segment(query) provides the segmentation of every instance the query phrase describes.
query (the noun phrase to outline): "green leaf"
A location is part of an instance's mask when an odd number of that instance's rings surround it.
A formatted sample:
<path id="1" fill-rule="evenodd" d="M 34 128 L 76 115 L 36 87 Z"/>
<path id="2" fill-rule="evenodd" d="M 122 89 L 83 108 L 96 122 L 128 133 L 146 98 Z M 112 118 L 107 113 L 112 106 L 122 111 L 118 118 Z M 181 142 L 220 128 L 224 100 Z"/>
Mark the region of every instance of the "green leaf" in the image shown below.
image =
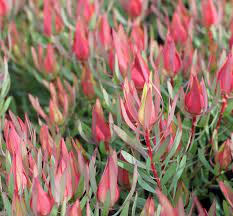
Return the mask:
<path id="1" fill-rule="evenodd" d="M 133 156 L 125 151 L 122 150 L 121 153 L 124 159 L 129 163 L 134 165 L 137 164 L 137 166 L 141 168 L 146 169 L 146 165 L 143 163 L 134 158 Z"/>
<path id="2" fill-rule="evenodd" d="M 95 12 L 94 15 L 93 14 L 89 23 L 90 30 L 94 30 L 96 25 L 97 17 Z"/>
<path id="3" fill-rule="evenodd" d="M 178 130 L 176 134 L 176 136 L 171 150 L 166 158 L 164 162 L 165 166 L 165 168 L 172 157 L 175 153 L 180 143 L 182 135 L 182 131 Z"/>
<path id="4" fill-rule="evenodd" d="M 89 165 L 90 175 L 90 181 L 91 187 L 94 193 L 96 193 L 97 189 L 96 176 L 96 169 L 95 169 L 93 160 L 91 160 Z"/>
<path id="5" fill-rule="evenodd" d="M 223 203 L 224 216 L 230 216 L 231 215 L 230 212 L 230 208 L 228 203 L 224 200 Z"/>
<path id="6" fill-rule="evenodd" d="M 6 168 L 6 170 L 9 174 L 12 164 L 11 157 L 9 152 L 7 150 L 6 155 L 6 164 L 5 162 Z"/>
<path id="7" fill-rule="evenodd" d="M 135 195 L 133 204 L 132 209 L 132 214 L 130 215 L 135 216 L 136 213 L 137 203 L 138 198 L 137 200 L 138 197 L 138 194 L 136 191 L 136 195 Z"/>
<path id="8" fill-rule="evenodd" d="M 106 197 L 103 209 L 101 216 L 108 216 L 109 211 L 110 207 L 110 201 L 111 203 L 110 195 L 110 191 L 108 191 Z"/>
<path id="9" fill-rule="evenodd" d="M 166 171 L 165 174 L 161 180 L 162 185 L 164 185 L 169 181 L 171 177 L 173 177 L 176 171 L 177 165 L 178 164 L 174 163 L 173 164 L 172 163 Z"/>
<path id="10" fill-rule="evenodd" d="M 126 162 L 122 161 L 118 159 L 117 163 L 120 168 L 121 166 L 121 168 L 126 170 L 131 173 L 132 173 L 132 171 L 134 166 L 133 165 Z"/>
<path id="11" fill-rule="evenodd" d="M 61 211 L 61 216 L 65 216 L 67 207 L 67 202 L 65 198 L 62 204 Z"/>
<path id="12" fill-rule="evenodd" d="M 61 16 L 64 23 L 68 28 L 74 31 L 75 31 L 75 27 L 71 24 L 69 22 L 65 12 L 63 8 L 61 8 Z"/>
<path id="13" fill-rule="evenodd" d="M 4 205 L 5 208 L 8 216 L 9 216 L 13 215 L 11 213 L 11 204 L 8 198 L 4 192 L 2 192 L 2 197 Z"/>
<path id="14" fill-rule="evenodd" d="M 202 149 L 198 149 L 198 157 L 206 169 L 214 174 L 214 170 L 213 169 L 210 165 L 209 163 L 206 159 L 204 155 L 204 153 Z"/>
<path id="15" fill-rule="evenodd" d="M 127 202 L 123 209 L 122 210 L 121 214 L 119 215 L 122 216 L 128 216 L 129 206 L 130 202 Z"/>
<path id="16" fill-rule="evenodd" d="M 135 164 L 134 169 L 132 184 L 131 189 L 129 193 L 124 202 L 119 209 L 113 216 L 117 216 L 125 206 L 128 203 L 130 203 L 130 201 L 135 191 L 138 179 L 138 174 L 137 167 Z"/>
<path id="17" fill-rule="evenodd" d="M 3 115 L 8 109 L 12 100 L 12 97 L 8 97 L 5 102 L 3 107 L 0 111 L 0 115 Z"/>
<path id="18" fill-rule="evenodd" d="M 131 137 L 127 135 L 128 134 L 116 125 L 113 125 L 113 129 L 116 134 L 127 144 L 128 144 L 130 148 L 134 149 L 140 153 L 145 159 L 147 158 L 147 154 L 140 143 L 135 139 L 137 138 L 131 138 Z"/>
<path id="19" fill-rule="evenodd" d="M 115 74 L 117 78 L 120 82 L 123 82 L 123 77 L 121 75 L 119 67 L 117 55 L 115 55 L 115 65 L 114 66 Z"/>
<path id="20" fill-rule="evenodd" d="M 80 204 L 80 208 L 83 210 L 85 208 L 87 201 L 87 196 L 84 196 L 81 201 Z"/>
<path id="21" fill-rule="evenodd" d="M 127 20 L 125 20 L 125 18 L 120 14 L 118 10 L 114 8 L 113 11 L 116 18 L 119 22 L 125 25 L 127 25 Z"/>
<path id="22" fill-rule="evenodd" d="M 10 180 L 8 184 L 9 184 L 8 187 L 8 197 L 9 195 L 12 199 L 13 195 L 14 189 L 15 188 L 14 179 L 13 173 L 11 173 L 10 176 L 9 180 Z"/>
<path id="23" fill-rule="evenodd" d="M 138 182 L 139 184 L 143 189 L 152 193 L 155 194 L 155 188 L 152 188 L 148 183 L 144 181 L 140 175 L 138 177 Z"/>
<path id="24" fill-rule="evenodd" d="M 80 198 L 82 196 L 84 189 L 84 182 L 85 184 L 84 180 L 84 176 L 81 176 L 79 180 L 78 189 L 77 188 L 77 193 L 76 193 L 78 198 Z"/>
<path id="25" fill-rule="evenodd" d="M 188 156 L 184 155 L 180 162 L 179 166 L 177 167 L 175 177 L 174 175 L 173 181 L 169 189 L 169 192 L 173 187 L 173 194 L 175 194 L 177 186 L 177 184 L 184 170 L 186 165 L 187 157 Z"/>
<path id="26" fill-rule="evenodd" d="M 30 195 L 27 188 L 24 189 L 24 194 L 26 206 L 28 212 L 31 211 L 30 202 Z"/>
<path id="27" fill-rule="evenodd" d="M 153 162 L 155 162 L 159 161 L 162 156 L 165 152 L 167 148 L 168 144 L 170 140 L 170 137 L 167 137 L 163 143 L 159 146 L 158 150 L 154 153 Z"/>
<path id="28" fill-rule="evenodd" d="M 99 206 L 97 205 L 95 209 L 94 215 L 97 216 L 99 216 Z"/>
<path id="29" fill-rule="evenodd" d="M 103 88 L 102 84 L 101 86 L 101 90 L 102 90 L 105 102 L 107 105 L 108 106 L 110 106 L 110 99 L 109 95 L 105 89 L 106 88 Z"/>
<path id="30" fill-rule="evenodd" d="M 59 209 L 57 205 L 54 205 L 50 213 L 50 216 L 57 216 L 58 215 L 58 211 Z"/>
<path id="31" fill-rule="evenodd" d="M 85 135 L 87 134 L 86 131 L 84 133 L 83 128 L 81 121 L 79 119 L 77 122 L 77 126 L 79 133 L 84 140 L 88 142 L 90 141 L 88 137 Z"/>

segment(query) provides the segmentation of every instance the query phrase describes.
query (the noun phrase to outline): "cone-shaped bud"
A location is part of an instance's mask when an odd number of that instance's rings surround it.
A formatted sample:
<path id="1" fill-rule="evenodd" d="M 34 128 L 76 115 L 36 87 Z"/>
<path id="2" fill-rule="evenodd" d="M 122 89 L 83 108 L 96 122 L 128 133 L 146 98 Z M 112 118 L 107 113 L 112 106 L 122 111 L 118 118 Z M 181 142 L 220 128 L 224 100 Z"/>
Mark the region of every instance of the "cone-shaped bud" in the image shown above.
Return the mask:
<path id="1" fill-rule="evenodd" d="M 38 177 L 35 177 L 33 182 L 32 191 L 32 196 L 30 201 L 30 205 L 35 215 L 41 215 L 46 216 L 44 215 L 49 215 L 50 212 L 53 206 L 53 202 L 50 198 L 48 194 L 43 189 L 39 181 Z"/>
<path id="2" fill-rule="evenodd" d="M 136 88 L 141 89 L 144 87 L 145 82 L 147 82 L 149 81 L 149 77 L 150 73 L 149 69 L 146 63 L 139 52 L 136 52 L 136 54 L 134 62 L 132 66 L 131 73 L 131 78 L 134 82 Z"/>
<path id="3" fill-rule="evenodd" d="M 232 92 L 233 88 L 233 58 L 232 54 L 229 54 L 225 62 L 220 69 L 217 74 L 217 80 L 220 86 L 222 94 L 230 94 Z"/>
<path id="4" fill-rule="evenodd" d="M 226 140 L 224 143 L 223 143 L 218 151 L 219 152 L 216 152 L 215 158 L 215 162 L 220 164 L 220 168 L 223 169 L 224 169 L 228 168 L 231 163 L 233 159 L 233 155 L 232 151 L 233 147 L 233 141 L 232 143 L 231 139 Z"/>
<path id="5" fill-rule="evenodd" d="M 163 48 L 163 63 L 164 69 L 165 69 L 167 74 L 171 77 L 173 77 L 178 73 L 181 68 L 181 60 L 179 55 L 176 49 L 174 41 L 172 37 L 168 33 L 165 44 Z"/>
<path id="6" fill-rule="evenodd" d="M 205 111 L 206 111 L 208 101 L 207 100 L 206 88 L 204 84 L 204 83 L 203 79 L 200 85 L 197 75 L 191 75 L 191 77 L 189 83 L 188 91 L 185 95 L 185 107 L 186 111 L 190 113 L 192 115 L 196 116 L 201 114 Z"/>
<path id="7" fill-rule="evenodd" d="M 75 55 L 78 60 L 83 61 L 87 60 L 89 56 L 89 44 L 87 34 L 87 30 L 85 28 L 84 23 L 79 20 L 78 20 L 76 24 L 76 29 L 74 39 L 73 47 L 73 51 Z"/>
<path id="8" fill-rule="evenodd" d="M 101 106 L 100 100 L 98 99 L 97 99 L 92 111 L 92 133 L 93 139 L 94 139 L 96 143 L 100 143 L 102 141 L 106 144 L 108 144 L 111 138 L 111 135 L 109 125 L 105 121 L 103 110 Z"/>
<path id="9" fill-rule="evenodd" d="M 202 17 L 202 21 L 205 26 L 205 27 L 209 28 L 212 25 L 216 24 L 218 20 L 218 16 L 216 8 L 213 2 L 213 0 L 202 0 L 201 7 Z"/>
<path id="10" fill-rule="evenodd" d="M 119 190 L 117 182 L 118 169 L 117 164 L 117 156 L 115 150 L 109 157 L 103 174 L 102 175 L 100 182 L 98 186 L 97 193 L 97 197 L 100 202 L 104 204 L 106 201 L 107 195 L 109 192 L 110 196 L 110 207 L 113 207 L 114 205 L 117 201 L 119 197 Z"/>
<path id="11" fill-rule="evenodd" d="M 126 12 L 127 12 L 129 16 L 134 17 L 140 16 L 142 12 L 143 7 L 142 3 L 144 2 L 141 0 L 122 0 L 120 1 L 122 6 Z"/>

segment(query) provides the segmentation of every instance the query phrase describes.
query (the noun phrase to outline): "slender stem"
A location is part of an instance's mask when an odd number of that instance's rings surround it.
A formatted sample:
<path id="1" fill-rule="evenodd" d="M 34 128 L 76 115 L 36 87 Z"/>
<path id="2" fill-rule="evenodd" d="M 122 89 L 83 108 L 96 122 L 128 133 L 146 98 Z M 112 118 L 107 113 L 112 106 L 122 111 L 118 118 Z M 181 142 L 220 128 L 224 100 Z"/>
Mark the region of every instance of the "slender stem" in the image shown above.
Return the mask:
<path id="1" fill-rule="evenodd" d="M 223 115 L 224 112 L 227 106 L 227 99 L 225 95 L 222 100 L 222 105 L 219 117 L 216 127 L 217 132 L 220 126 Z"/>
<path id="2" fill-rule="evenodd" d="M 159 188 L 161 189 L 160 178 L 159 180 L 158 174 L 155 168 L 153 161 L 153 155 L 151 146 L 150 141 L 150 131 L 147 129 L 145 132 L 145 139 L 148 152 L 149 158 L 150 156 L 151 167 L 153 174 Z"/>
<path id="3" fill-rule="evenodd" d="M 174 88 L 174 78 L 172 77 L 171 76 L 170 80 L 172 88 Z"/>
<path id="4" fill-rule="evenodd" d="M 188 145 L 187 146 L 186 151 L 188 151 L 189 150 L 194 138 L 196 126 L 196 116 L 193 116 L 192 121 L 192 125 L 191 130 L 190 134 L 191 133 Z"/>

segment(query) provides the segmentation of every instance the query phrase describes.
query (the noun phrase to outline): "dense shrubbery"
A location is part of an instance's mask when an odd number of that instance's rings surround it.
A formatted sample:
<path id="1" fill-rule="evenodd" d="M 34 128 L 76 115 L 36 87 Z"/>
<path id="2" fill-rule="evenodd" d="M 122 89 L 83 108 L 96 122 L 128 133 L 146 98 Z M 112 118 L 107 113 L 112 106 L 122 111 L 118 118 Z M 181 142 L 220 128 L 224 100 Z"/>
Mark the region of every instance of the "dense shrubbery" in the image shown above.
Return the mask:
<path id="1" fill-rule="evenodd" d="M 0 102 L 1 134 L 0 138 L 1 192 L 0 208 L 4 215 L 146 215 L 180 216 L 187 215 L 233 215 L 233 114 L 233 102 L 232 98 L 233 82 L 233 2 L 225 0 L 178 0 L 174 1 L 158 0 L 22 0 L 0 0 L 0 43 L 1 47 Z"/>

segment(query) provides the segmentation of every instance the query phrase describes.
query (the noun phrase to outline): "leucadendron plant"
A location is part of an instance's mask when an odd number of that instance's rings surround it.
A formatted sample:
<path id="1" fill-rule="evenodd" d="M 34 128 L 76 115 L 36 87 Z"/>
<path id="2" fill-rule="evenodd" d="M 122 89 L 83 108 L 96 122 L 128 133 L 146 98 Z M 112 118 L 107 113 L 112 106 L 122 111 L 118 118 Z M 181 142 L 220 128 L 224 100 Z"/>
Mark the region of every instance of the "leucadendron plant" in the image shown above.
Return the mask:
<path id="1" fill-rule="evenodd" d="M 233 96 L 233 60 L 232 55 L 233 33 L 233 2 L 221 0 L 177 0 L 173 1 L 151 0 L 21 0 L 0 0 L 0 192 L 0 215 L 73 216 L 128 216 L 185 216 L 198 215 L 202 216 L 233 215 Z"/>

